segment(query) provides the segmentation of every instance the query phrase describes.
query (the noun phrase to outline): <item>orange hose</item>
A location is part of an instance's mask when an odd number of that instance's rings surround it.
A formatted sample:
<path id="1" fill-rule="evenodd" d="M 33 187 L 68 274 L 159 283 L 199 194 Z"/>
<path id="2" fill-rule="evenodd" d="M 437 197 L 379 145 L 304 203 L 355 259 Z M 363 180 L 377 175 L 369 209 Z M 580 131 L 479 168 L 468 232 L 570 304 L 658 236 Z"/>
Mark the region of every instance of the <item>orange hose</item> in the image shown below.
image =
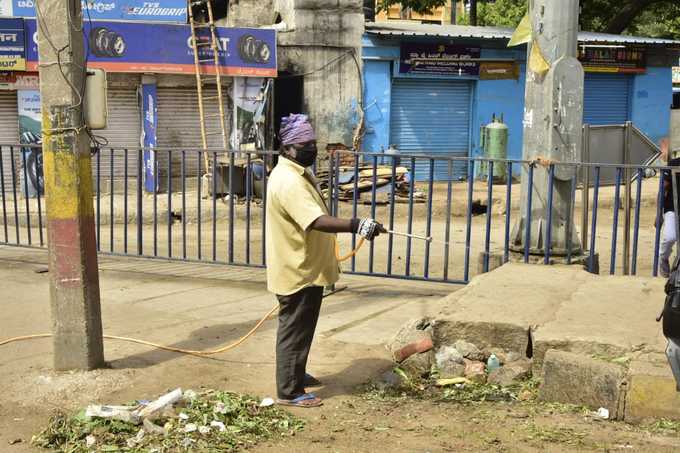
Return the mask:
<path id="1" fill-rule="evenodd" d="M 251 330 L 238 340 L 228 345 L 218 349 L 205 351 L 191 350 L 172 347 L 133 338 L 110 335 L 103 335 L 104 339 L 123 341 L 149 346 L 159 349 L 174 352 L 202 357 L 218 354 L 235 348 L 239 346 L 254 334 L 275 311 L 280 307 L 277 303 L 263 318 L 259 320 Z M 0 341 L 0 347 L 14 342 L 52 337 L 54 334 L 34 334 L 36 335 L 19 336 Z M 341 257 L 339 253 L 339 247 L 336 240 L 335 247 L 336 258 L 340 262 L 345 261 L 356 255 L 360 248 L 364 245 L 365 240 L 362 236 L 359 241 L 356 248 L 345 256 Z"/>
<path id="2" fill-rule="evenodd" d="M 335 250 L 336 258 L 339 262 L 343 262 L 351 258 L 357 254 L 359 250 L 363 245 L 365 241 L 365 238 L 361 237 L 355 249 L 345 256 L 340 257 L 340 253 L 339 246 L 336 239 L 335 246 Z"/>

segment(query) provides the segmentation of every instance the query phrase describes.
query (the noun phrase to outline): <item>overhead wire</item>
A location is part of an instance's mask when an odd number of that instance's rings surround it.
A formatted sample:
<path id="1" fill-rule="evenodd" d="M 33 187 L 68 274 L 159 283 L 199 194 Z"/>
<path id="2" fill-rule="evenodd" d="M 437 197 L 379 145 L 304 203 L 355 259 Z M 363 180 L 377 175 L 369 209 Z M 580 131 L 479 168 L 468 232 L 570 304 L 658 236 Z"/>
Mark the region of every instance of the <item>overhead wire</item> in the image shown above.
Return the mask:
<path id="1" fill-rule="evenodd" d="M 305 77 L 320 72 L 324 70 L 333 64 L 345 58 L 350 55 L 355 51 L 349 50 L 330 60 L 320 67 L 310 71 L 304 73 L 292 74 L 288 74 L 277 76 L 277 79 L 286 79 L 300 77 Z"/>
<path id="2" fill-rule="evenodd" d="M 84 131 L 94 145 L 95 150 L 102 146 L 106 146 L 108 142 L 105 138 L 92 134 L 86 123 L 85 114 L 83 107 L 86 90 L 87 72 L 90 51 L 87 37 L 83 21 L 82 10 L 78 18 L 73 18 L 73 5 L 71 4 L 72 0 L 67 1 L 67 20 L 71 29 L 79 33 L 83 32 L 83 37 L 85 60 L 82 66 L 73 61 L 72 55 L 68 62 L 62 61 L 62 53 L 66 51 L 72 52 L 72 45 L 69 38 L 69 43 L 58 49 L 54 42 L 47 26 L 44 21 L 44 15 L 40 5 L 40 1 L 35 1 L 36 11 L 36 19 L 41 33 L 57 57 L 57 61 L 43 64 L 38 64 L 42 67 L 57 65 L 60 73 L 63 79 L 71 89 L 77 98 L 77 102 L 69 106 L 70 109 L 76 109 L 80 108 L 80 125 L 73 127 L 49 129 L 48 133 L 60 133 L 72 131 L 78 134 Z M 83 71 L 82 86 L 79 88 L 74 85 L 66 74 L 64 66 L 66 65 L 73 66 Z M 85 6 L 90 27 L 92 27 L 92 21 L 89 8 L 86 2 Z M 80 26 L 75 25 L 80 21 Z"/>

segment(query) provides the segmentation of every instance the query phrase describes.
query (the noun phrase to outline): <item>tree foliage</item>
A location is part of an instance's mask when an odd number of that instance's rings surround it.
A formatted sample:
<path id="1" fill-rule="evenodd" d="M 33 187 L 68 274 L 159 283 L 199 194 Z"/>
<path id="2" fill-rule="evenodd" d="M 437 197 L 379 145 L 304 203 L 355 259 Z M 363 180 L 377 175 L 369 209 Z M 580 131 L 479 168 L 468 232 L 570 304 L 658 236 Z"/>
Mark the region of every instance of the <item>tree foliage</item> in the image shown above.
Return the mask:
<path id="1" fill-rule="evenodd" d="M 680 1 L 676 0 L 581 0 L 582 9 L 580 19 L 582 30 L 619 34 L 627 34 L 674 39 L 680 39 Z M 497 0 L 493 2 L 480 0 L 478 4 L 478 25 L 515 27 L 527 11 L 527 0 Z M 445 0 L 378 0 L 378 7 L 385 10 L 391 5 L 400 3 L 418 13 L 423 13 L 446 4 Z M 464 24 L 470 23 L 468 17 L 459 18 L 459 23 Z"/>
<path id="2" fill-rule="evenodd" d="M 404 9 L 408 8 L 417 13 L 422 14 L 429 13 L 434 9 L 448 4 L 448 0 L 378 0 L 377 5 L 379 11 L 386 11 L 391 5 L 400 4 Z"/>

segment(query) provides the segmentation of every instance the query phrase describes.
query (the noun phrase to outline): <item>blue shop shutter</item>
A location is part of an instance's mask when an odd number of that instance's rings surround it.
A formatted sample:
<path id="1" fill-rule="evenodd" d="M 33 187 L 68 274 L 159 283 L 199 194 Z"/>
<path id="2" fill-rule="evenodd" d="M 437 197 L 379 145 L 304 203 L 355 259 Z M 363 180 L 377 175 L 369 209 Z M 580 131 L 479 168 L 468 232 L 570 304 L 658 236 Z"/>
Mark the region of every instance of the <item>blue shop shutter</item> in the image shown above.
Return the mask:
<path id="1" fill-rule="evenodd" d="M 631 75 L 586 73 L 585 78 L 584 109 L 584 123 L 592 125 L 604 125 L 623 124 L 630 119 L 630 97 L 632 80 Z"/>
<path id="2" fill-rule="evenodd" d="M 394 79 L 392 89 L 392 103 L 390 129 L 391 143 L 396 145 L 401 153 L 468 157 L 469 152 L 472 82 L 462 81 Z M 430 169 L 427 159 L 419 159 L 416 168 L 416 180 L 427 180 L 430 176 Z M 448 161 L 435 161 L 434 180 L 448 180 Z M 455 162 L 453 168 L 454 180 L 467 175 L 465 162 Z M 402 165 L 410 167 L 409 159 L 402 159 Z"/>

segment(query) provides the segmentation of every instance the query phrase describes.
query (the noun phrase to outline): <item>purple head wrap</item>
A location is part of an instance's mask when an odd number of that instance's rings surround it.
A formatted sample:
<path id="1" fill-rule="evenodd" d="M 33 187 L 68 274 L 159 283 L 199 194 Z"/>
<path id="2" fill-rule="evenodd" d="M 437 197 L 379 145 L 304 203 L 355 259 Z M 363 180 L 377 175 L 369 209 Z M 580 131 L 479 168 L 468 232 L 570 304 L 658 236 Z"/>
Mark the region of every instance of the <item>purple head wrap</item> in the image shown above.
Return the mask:
<path id="1" fill-rule="evenodd" d="M 307 115 L 301 114 L 291 114 L 290 116 L 282 118 L 279 135 L 282 145 L 286 146 L 293 144 L 299 144 L 311 141 L 316 140 L 315 132 L 308 119 Z"/>

